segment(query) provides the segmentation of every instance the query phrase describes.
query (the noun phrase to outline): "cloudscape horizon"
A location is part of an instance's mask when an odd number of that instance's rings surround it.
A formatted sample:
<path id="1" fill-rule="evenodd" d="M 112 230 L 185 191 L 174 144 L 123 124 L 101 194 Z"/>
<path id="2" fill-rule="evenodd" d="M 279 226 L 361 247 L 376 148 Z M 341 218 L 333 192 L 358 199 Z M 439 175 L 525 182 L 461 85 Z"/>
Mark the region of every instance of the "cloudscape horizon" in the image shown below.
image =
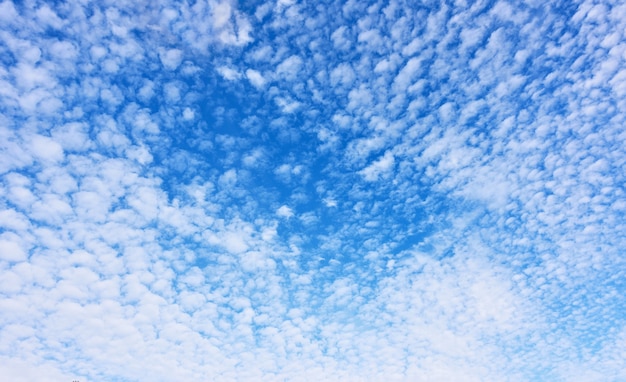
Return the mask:
<path id="1" fill-rule="evenodd" d="M 626 381 L 626 3 L 606 0 L 544 1 L 302 1 L 290 0 L 80 1 L 3 0 L 0 7 L 0 374 L 5 381 Z"/>

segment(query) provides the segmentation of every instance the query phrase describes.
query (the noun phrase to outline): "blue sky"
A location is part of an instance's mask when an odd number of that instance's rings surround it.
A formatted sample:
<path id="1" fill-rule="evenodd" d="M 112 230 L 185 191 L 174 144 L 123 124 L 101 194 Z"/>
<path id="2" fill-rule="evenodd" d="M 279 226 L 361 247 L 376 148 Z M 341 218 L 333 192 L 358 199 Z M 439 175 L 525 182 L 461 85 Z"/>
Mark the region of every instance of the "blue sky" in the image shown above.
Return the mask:
<path id="1" fill-rule="evenodd" d="M 626 170 L 626 4 L 612 1 L 310 1 L 67 1 L 3 1 L 0 10 L 0 376 L 13 381 L 626 381 Z"/>

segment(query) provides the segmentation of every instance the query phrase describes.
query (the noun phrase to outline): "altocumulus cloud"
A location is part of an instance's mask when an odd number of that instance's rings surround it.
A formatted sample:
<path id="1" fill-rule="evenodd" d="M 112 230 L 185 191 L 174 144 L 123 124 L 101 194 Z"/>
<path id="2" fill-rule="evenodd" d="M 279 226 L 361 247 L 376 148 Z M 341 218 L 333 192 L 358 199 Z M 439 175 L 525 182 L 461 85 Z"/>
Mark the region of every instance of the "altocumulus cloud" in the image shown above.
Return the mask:
<path id="1" fill-rule="evenodd" d="M 626 381 L 626 260 L 625 189 L 626 149 L 626 5 L 611 1 L 485 2 L 299 1 L 57 2 L 4 0 L 0 12 L 0 376 L 10 381 L 284 381 Z"/>

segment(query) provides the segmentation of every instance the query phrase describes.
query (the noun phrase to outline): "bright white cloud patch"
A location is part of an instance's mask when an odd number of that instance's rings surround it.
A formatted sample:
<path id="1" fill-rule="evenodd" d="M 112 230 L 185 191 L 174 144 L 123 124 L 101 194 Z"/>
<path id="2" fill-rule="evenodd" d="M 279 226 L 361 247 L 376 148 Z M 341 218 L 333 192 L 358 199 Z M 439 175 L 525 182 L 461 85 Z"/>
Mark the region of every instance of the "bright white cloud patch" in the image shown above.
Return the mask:
<path id="1" fill-rule="evenodd" d="M 626 144 L 625 6 L 609 1 L 407 3 L 401 1 L 261 2 L 207 1 L 193 2 L 0 2 L 0 376 L 6 381 L 279 381 L 625 381 L 626 307 L 626 203 L 624 199 Z"/>
<path id="2" fill-rule="evenodd" d="M 170 70 L 174 70 L 178 68 L 181 63 L 182 59 L 182 51 L 178 49 L 171 49 L 167 50 L 162 50 L 159 55 L 161 62 L 166 69 Z"/>
<path id="3" fill-rule="evenodd" d="M 288 218 L 292 217 L 294 214 L 292 210 L 292 209 L 285 205 L 283 205 L 276 212 L 278 216 Z"/>
<path id="4" fill-rule="evenodd" d="M 27 258 L 26 252 L 24 250 L 17 242 L 12 240 L 17 240 L 17 238 L 10 239 L 12 235 L 2 235 L 5 236 L 10 236 L 5 239 L 0 239 L 0 252 L 3 260 L 10 262 L 20 262 L 26 260 Z"/>
<path id="5" fill-rule="evenodd" d="M 237 71 L 233 69 L 228 67 L 222 66 L 217 69 L 219 73 L 224 79 L 229 80 L 235 80 L 240 78 L 241 74 Z"/>
<path id="6" fill-rule="evenodd" d="M 61 145 L 55 141 L 47 137 L 39 135 L 34 135 L 34 136 L 26 138 L 31 140 L 31 150 L 34 156 L 41 160 L 45 162 L 57 162 L 63 159 L 63 149 Z"/>
<path id="7" fill-rule="evenodd" d="M 393 167 L 395 160 L 392 152 L 388 151 L 380 158 L 364 169 L 360 172 L 366 181 L 375 181 L 389 173 Z"/>
<path id="8" fill-rule="evenodd" d="M 261 88 L 265 86 L 266 81 L 265 79 L 260 72 L 257 71 L 252 69 L 247 69 L 246 72 L 246 76 L 252 85 L 258 88 Z"/>

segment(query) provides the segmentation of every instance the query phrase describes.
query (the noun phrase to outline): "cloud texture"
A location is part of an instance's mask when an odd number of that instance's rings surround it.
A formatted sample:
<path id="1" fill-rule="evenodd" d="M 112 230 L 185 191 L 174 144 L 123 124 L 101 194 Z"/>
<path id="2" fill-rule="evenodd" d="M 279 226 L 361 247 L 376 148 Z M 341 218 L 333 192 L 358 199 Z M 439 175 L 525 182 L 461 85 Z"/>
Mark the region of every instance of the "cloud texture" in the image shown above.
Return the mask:
<path id="1" fill-rule="evenodd" d="M 626 379 L 626 198 L 626 5 L 611 1 L 302 2 L 293 1 L 55 2 L 0 2 L 0 375 L 12 381 L 458 381 L 620 381 Z"/>

